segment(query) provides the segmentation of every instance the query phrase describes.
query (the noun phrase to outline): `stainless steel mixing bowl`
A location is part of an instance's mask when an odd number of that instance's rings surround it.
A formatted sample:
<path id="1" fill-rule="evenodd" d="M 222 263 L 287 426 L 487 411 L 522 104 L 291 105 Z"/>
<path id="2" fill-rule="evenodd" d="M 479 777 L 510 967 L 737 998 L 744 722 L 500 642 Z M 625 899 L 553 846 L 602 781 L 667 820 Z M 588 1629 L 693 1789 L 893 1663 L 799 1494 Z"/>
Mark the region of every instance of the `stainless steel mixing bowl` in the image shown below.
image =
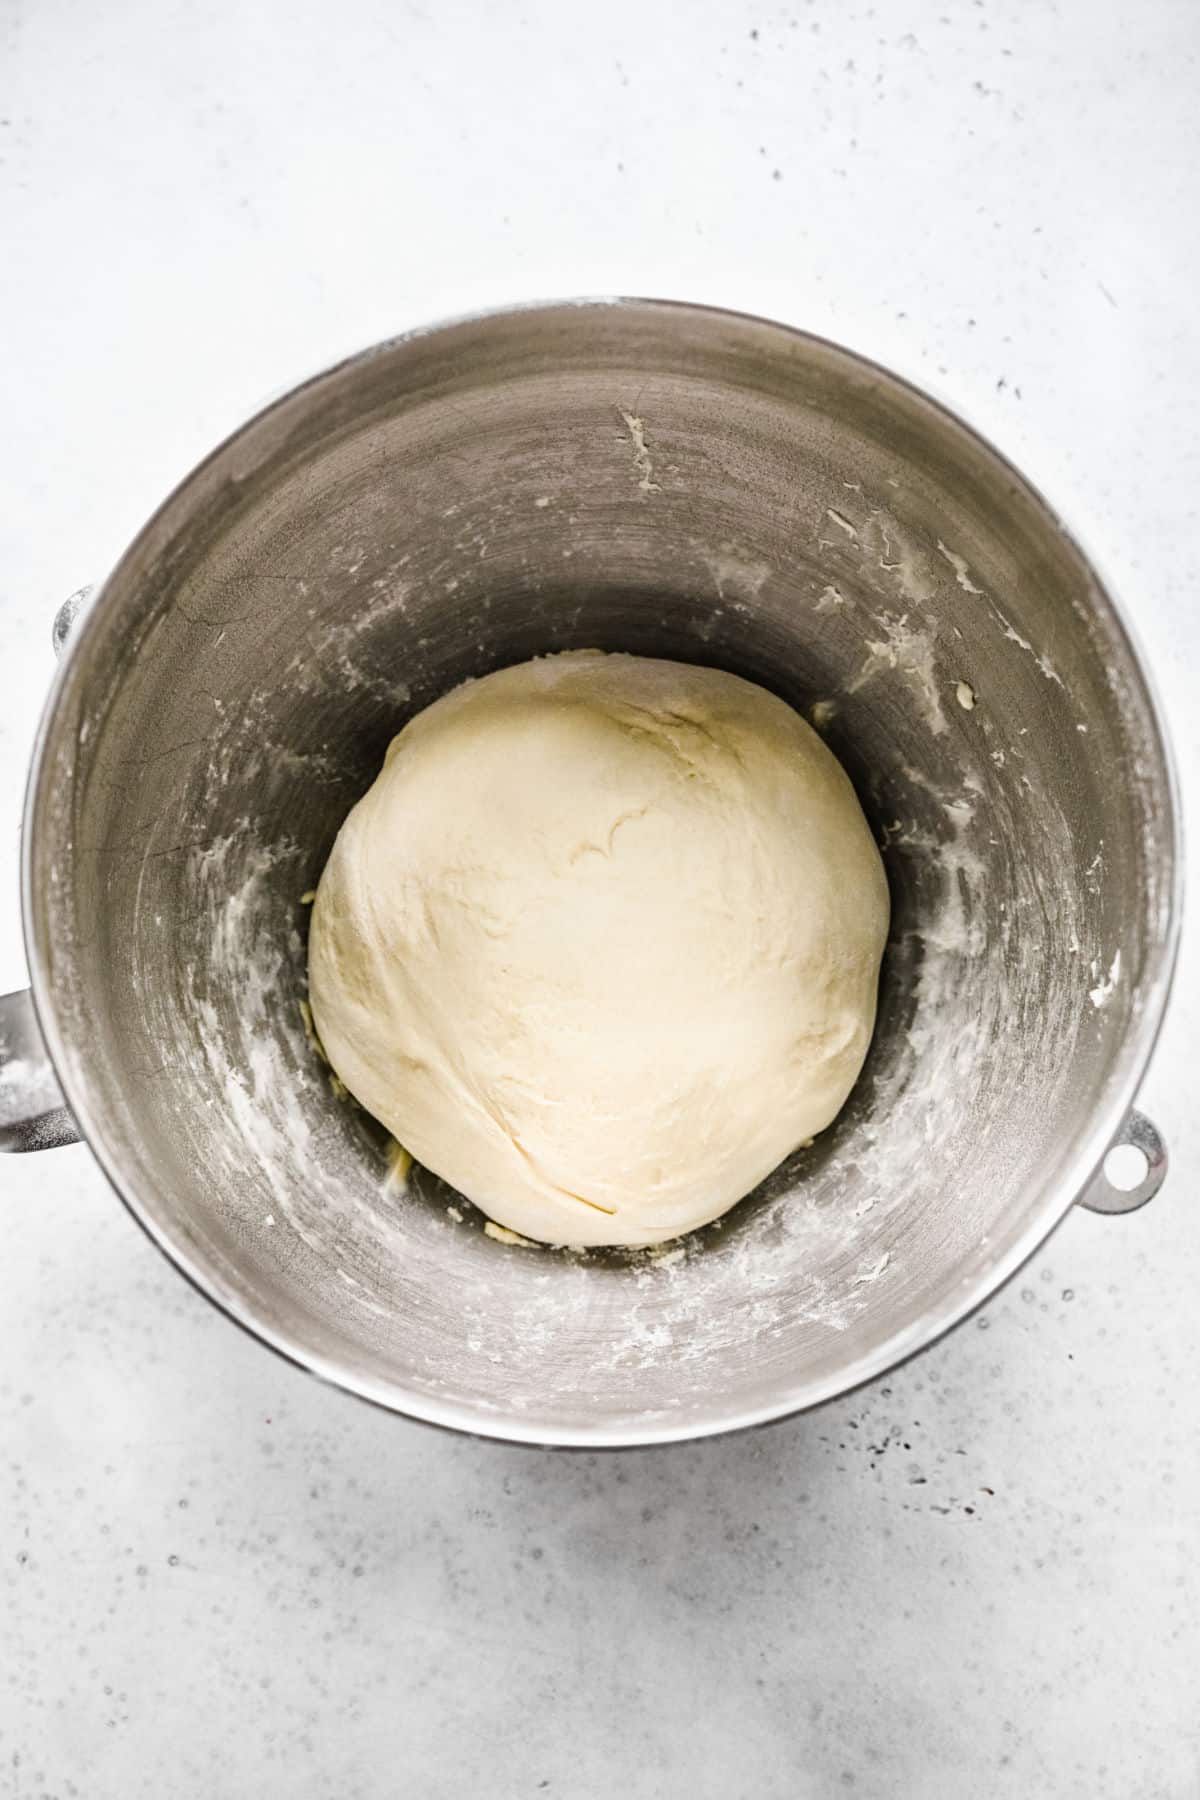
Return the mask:
<path id="1" fill-rule="evenodd" d="M 1167 998 L 1178 921 L 1177 816 L 1169 756 L 1145 675 L 1110 597 L 1073 539 L 1013 468 L 940 406 L 881 369 L 826 342 L 756 319 L 654 302 L 544 306 L 470 319 L 383 345 L 314 379 L 253 419 L 180 486 L 133 544 L 71 636 L 36 747 L 25 832 L 25 917 L 37 1018 L 70 1114 L 66 1114 L 23 996 L 5 1004 L 4 1125 L 9 1144 L 62 1140 L 73 1118 L 134 1215 L 195 1285 L 266 1342 L 344 1388 L 421 1419 L 515 1440 L 578 1445 L 651 1444 L 768 1420 L 833 1396 L 929 1342 L 1003 1283 L 1080 1195 L 1112 1209 L 1145 1199 L 1162 1174 L 1153 1128 L 1128 1113 Z M 339 825 L 404 719 L 466 676 L 570 646 L 598 646 L 721 665 L 769 686 L 816 720 L 852 775 L 883 847 L 895 904 L 878 1028 L 864 1076 L 842 1118 L 722 1222 L 666 1255 L 570 1254 L 494 1242 L 474 1209 L 419 1170 L 405 1189 L 389 1178 L 384 1134 L 334 1091 L 305 1034 L 305 905 Z M 1113 1140 L 1134 1136 L 1150 1155 L 1145 1181 L 1122 1197 L 1096 1172 Z"/>

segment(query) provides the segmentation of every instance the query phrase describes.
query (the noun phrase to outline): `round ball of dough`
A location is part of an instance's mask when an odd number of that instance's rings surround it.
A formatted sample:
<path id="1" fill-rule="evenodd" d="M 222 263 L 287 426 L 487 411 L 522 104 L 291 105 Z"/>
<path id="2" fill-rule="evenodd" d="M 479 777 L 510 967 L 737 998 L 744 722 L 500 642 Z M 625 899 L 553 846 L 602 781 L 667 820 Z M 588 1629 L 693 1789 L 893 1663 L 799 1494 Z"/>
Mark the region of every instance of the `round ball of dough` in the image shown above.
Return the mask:
<path id="1" fill-rule="evenodd" d="M 890 901 L 880 857 L 847 775 L 813 730 L 786 703 L 730 673 L 664 661 L 586 651 L 538 659 L 463 685 L 411 720 L 390 745 L 380 777 L 346 819 L 318 886 L 310 942 L 311 1004 L 321 1039 L 337 1075 L 410 1152 L 506 1228 L 557 1245 L 646 1245 L 674 1238 L 723 1214 L 801 1142 L 831 1123 L 857 1078 L 871 1035 Z"/>

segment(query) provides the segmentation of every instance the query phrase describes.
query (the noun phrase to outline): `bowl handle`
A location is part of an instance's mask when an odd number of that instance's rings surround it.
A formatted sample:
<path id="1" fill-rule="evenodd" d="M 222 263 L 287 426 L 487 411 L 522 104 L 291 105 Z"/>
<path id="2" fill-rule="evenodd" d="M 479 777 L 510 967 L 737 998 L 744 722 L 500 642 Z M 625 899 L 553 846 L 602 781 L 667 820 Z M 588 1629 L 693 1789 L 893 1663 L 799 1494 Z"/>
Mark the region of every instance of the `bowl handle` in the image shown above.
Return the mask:
<path id="1" fill-rule="evenodd" d="M 1132 1110 L 1115 1137 L 1104 1160 L 1079 1198 L 1078 1203 L 1092 1211 L 1107 1214 L 1126 1213 L 1140 1208 L 1159 1191 L 1168 1169 L 1168 1155 L 1165 1143 L 1153 1123 L 1140 1112 Z M 1107 1171 L 1108 1158 L 1114 1150 L 1128 1147 L 1140 1160 L 1142 1172 L 1131 1187 L 1116 1186 Z M 1138 1161 L 1130 1156 L 1131 1174 L 1138 1176 Z"/>
<path id="2" fill-rule="evenodd" d="M 21 1152 L 52 1148 L 80 1141 L 80 1134 L 67 1107 L 45 1048 L 29 991 L 21 990 L 0 997 L 0 1152 Z"/>
<path id="3" fill-rule="evenodd" d="M 79 1132 L 66 1104 L 45 1047 L 29 990 L 19 990 L 0 997 L 0 1152 L 23 1152 L 52 1148 L 81 1141 Z M 54 621 L 52 637 L 56 657 L 61 655 L 72 627 L 95 590 L 90 584 L 76 591 L 60 606 Z"/>

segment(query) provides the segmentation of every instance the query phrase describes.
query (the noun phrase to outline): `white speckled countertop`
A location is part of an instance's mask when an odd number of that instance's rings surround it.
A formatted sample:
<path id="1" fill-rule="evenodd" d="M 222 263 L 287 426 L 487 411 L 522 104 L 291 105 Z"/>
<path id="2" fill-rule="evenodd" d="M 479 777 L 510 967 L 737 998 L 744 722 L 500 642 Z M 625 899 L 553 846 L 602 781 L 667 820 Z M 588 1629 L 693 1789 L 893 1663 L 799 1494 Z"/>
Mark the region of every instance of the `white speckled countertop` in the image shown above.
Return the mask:
<path id="1" fill-rule="evenodd" d="M 123 1212 L 82 1147 L 4 1163 L 0 1273 L 0 1795 L 30 1800 L 319 1800 L 597 1799 L 854 1800 L 1192 1800 L 1200 1791 L 1200 1268 L 1197 939 L 1190 932 L 1166 1035 L 1142 1095 L 1175 1158 L 1168 1187 L 1126 1220 L 1075 1214 L 1010 1289 L 932 1352 L 850 1401 L 747 1438 L 620 1456 L 551 1455 L 453 1439 L 374 1413 L 286 1368 L 225 1323 L 170 1270 Z M 0 301 L 6 365 L 0 455 L 1 984 L 23 986 L 16 871 L 22 774 L 50 670 L 49 623 L 57 601 L 108 563 L 172 481 L 265 394 L 347 349 L 440 314 L 530 295 L 624 291 L 695 297 L 774 314 L 840 338 L 938 389 L 1009 451 L 1083 529 L 1126 601 L 1165 693 L 1188 793 L 1200 778 L 1197 241 L 1200 206 L 1200 15 L 1189 0 L 1148 0 L 1139 8 L 969 0 L 847 7 L 834 0 L 662 7 L 365 0 L 254 5 L 10 0 L 0 14 Z"/>

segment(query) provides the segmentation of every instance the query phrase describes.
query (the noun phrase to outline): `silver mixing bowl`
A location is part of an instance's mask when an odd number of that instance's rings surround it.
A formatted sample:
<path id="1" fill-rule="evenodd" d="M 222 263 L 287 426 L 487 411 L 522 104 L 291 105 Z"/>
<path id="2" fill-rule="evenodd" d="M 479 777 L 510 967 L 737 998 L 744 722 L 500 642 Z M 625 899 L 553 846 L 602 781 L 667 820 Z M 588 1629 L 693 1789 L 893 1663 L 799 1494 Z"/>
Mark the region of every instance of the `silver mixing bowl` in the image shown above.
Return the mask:
<path id="1" fill-rule="evenodd" d="M 318 1374 L 407 1415 L 512 1440 L 595 1446 L 662 1442 L 769 1420 L 836 1395 L 926 1344 L 999 1287 L 1079 1197 L 1114 1211 L 1153 1192 L 1164 1164 L 1154 1130 L 1129 1110 L 1164 1008 L 1178 925 L 1177 813 L 1169 756 L 1145 675 L 1112 600 L 1075 542 L 1017 472 L 954 417 L 895 377 L 831 344 L 751 318 L 657 302 L 544 306 L 475 318 L 385 344 L 318 377 L 255 417 L 182 484 L 134 542 L 72 634 L 37 744 L 26 817 L 24 906 L 38 1028 L 26 996 L 3 1003 L 2 1126 L 9 1145 L 62 1141 L 76 1124 L 138 1220 L 202 1291 L 263 1340 Z M 494 1242 L 476 1211 L 423 1171 L 397 1185 L 380 1128 L 336 1094 L 305 1032 L 305 905 L 340 823 L 405 718 L 462 679 L 550 650 L 593 645 L 723 666 L 772 688 L 817 721 L 851 774 L 883 847 L 895 905 L 876 1036 L 863 1077 L 841 1119 L 723 1221 L 665 1255 L 554 1252 Z M 1097 1173 L 1113 1140 L 1138 1140 L 1151 1166 L 1126 1197 Z"/>

